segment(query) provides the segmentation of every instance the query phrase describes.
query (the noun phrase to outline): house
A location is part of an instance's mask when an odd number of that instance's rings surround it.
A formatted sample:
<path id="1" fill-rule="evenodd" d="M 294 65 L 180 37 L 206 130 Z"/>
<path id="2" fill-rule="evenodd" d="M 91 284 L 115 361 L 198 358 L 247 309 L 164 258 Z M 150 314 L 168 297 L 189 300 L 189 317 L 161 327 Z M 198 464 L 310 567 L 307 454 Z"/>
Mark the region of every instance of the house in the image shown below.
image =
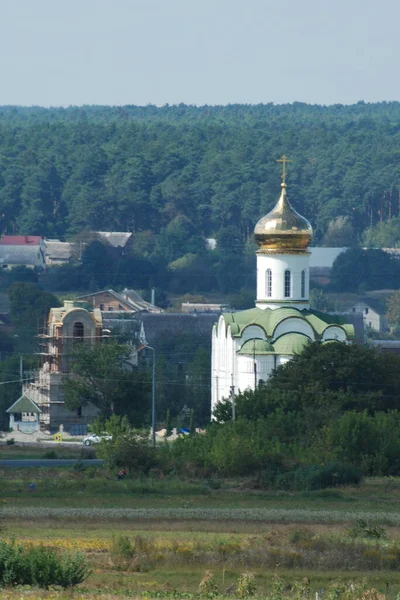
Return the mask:
<path id="1" fill-rule="evenodd" d="M 388 332 L 389 330 L 388 321 L 386 315 L 386 309 L 383 303 L 377 299 L 368 297 L 363 297 L 351 307 L 351 313 L 362 313 L 365 329 L 371 328 L 380 332 Z"/>
<path id="2" fill-rule="evenodd" d="M 117 313 L 126 313 L 133 314 L 144 311 L 157 313 L 162 312 L 162 309 L 146 301 L 134 290 L 125 289 L 120 294 L 111 289 L 101 291 L 88 294 L 79 297 L 78 300 L 83 301 L 87 303 L 94 308 L 98 308 L 104 313 L 108 313 L 112 312 Z"/>
<path id="3" fill-rule="evenodd" d="M 44 269 L 46 265 L 45 256 L 45 244 L 43 238 L 39 236 L 32 236 L 24 235 L 22 236 L 3 236 L 0 242 L 0 267 L 4 269 L 10 269 L 17 266 L 25 266 L 29 268 L 35 268 Z"/>
<path id="4" fill-rule="evenodd" d="M 51 266 L 56 266 L 66 264 L 70 261 L 72 254 L 73 248 L 73 244 L 67 242 L 63 242 L 57 239 L 45 239 L 45 255 L 46 265 Z"/>

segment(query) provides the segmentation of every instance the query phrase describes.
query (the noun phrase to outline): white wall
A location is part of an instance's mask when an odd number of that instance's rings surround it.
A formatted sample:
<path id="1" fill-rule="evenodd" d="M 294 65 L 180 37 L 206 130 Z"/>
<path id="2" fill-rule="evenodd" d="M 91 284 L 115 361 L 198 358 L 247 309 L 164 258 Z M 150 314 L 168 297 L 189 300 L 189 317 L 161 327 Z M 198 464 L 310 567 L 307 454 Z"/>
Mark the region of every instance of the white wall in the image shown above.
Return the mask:
<path id="1" fill-rule="evenodd" d="M 288 318 L 280 322 L 273 333 L 273 339 L 275 340 L 282 335 L 294 332 L 298 333 L 302 333 L 309 337 L 311 340 L 315 341 L 315 336 L 314 331 L 310 324 L 306 321 L 302 319 L 293 317 L 294 318 Z"/>
<path id="2" fill-rule="evenodd" d="M 268 308 L 276 308 L 280 306 L 297 306 L 301 308 L 309 308 L 309 254 L 266 254 L 259 252 L 257 255 L 257 297 L 256 306 L 263 309 Z M 291 293 L 290 297 L 285 297 L 285 272 L 287 269 L 291 271 Z M 266 273 L 269 268 L 272 273 L 272 288 L 270 298 L 267 295 Z M 304 269 L 305 273 L 305 292 L 303 298 L 301 292 L 301 274 Z"/>

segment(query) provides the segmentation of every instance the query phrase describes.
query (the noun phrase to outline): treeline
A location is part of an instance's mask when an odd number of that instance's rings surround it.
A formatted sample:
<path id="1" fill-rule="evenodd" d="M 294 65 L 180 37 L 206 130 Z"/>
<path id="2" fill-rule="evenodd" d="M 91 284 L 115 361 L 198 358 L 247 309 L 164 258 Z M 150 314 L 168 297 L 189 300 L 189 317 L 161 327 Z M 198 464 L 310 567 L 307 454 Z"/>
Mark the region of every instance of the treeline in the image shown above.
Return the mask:
<path id="1" fill-rule="evenodd" d="M 165 475 L 178 473 L 187 476 L 214 477 L 251 476 L 255 486 L 285 489 L 315 489 L 337 485 L 358 483 L 364 475 L 400 475 L 400 440 L 398 434 L 400 423 L 400 356 L 390 353 L 386 354 L 362 345 L 347 345 L 337 342 L 322 344 L 317 342 L 309 346 L 305 351 L 274 371 L 269 380 L 254 391 L 241 392 L 235 399 L 236 419 L 232 421 L 232 403 L 230 399 L 220 403 L 214 411 L 214 421 L 208 425 L 205 433 L 195 433 L 191 422 L 189 426 L 191 434 L 169 443 L 152 448 L 148 434 L 141 441 L 124 416 L 114 416 L 106 423 L 99 424 L 99 431 L 112 431 L 114 438 L 105 444 L 103 456 L 115 465 L 127 468 L 133 473 L 147 473 L 152 469 L 157 469 Z M 118 425 L 122 418 L 125 424 L 122 432 Z"/>
<path id="2" fill-rule="evenodd" d="M 363 104 L 325 107 L 296 104 L 284 106 L 273 105 L 212 107 L 175 106 L 171 107 L 90 107 L 59 109 L 3 107 L 0 111 L 0 225 L 3 232 L 39 234 L 49 237 L 65 237 L 85 229 L 148 232 L 161 239 L 176 219 L 188 219 L 198 236 L 212 237 L 229 226 L 235 226 L 242 241 L 246 241 L 258 218 L 273 206 L 279 190 L 279 166 L 274 162 L 283 152 L 291 156 L 289 193 L 297 209 L 312 221 L 316 232 L 315 241 L 321 240 L 331 220 L 339 216 L 347 216 L 358 235 L 381 220 L 399 215 L 398 191 L 400 172 L 398 157 L 400 114 L 400 103 Z M 191 251 L 185 243 L 180 256 Z M 178 258 L 173 250 L 169 260 Z"/>
<path id="3" fill-rule="evenodd" d="M 182 453 L 177 455 L 177 460 L 186 460 L 200 469 L 211 470 L 228 475 L 254 473 L 259 475 L 264 484 L 281 486 L 286 488 L 311 486 L 330 478 L 333 485 L 335 471 L 338 478 L 357 478 L 357 473 L 395 475 L 400 473 L 398 426 L 400 422 L 400 404 L 398 395 L 400 358 L 393 354 L 385 354 L 365 346 L 334 343 L 323 345 L 315 343 L 285 365 L 276 369 L 266 384 L 253 391 L 245 391 L 236 398 L 236 421 L 232 422 L 232 405 L 230 400 L 220 404 L 214 414 L 217 421 L 207 436 L 183 441 Z M 336 469 L 330 470 L 329 466 L 334 464 Z"/>

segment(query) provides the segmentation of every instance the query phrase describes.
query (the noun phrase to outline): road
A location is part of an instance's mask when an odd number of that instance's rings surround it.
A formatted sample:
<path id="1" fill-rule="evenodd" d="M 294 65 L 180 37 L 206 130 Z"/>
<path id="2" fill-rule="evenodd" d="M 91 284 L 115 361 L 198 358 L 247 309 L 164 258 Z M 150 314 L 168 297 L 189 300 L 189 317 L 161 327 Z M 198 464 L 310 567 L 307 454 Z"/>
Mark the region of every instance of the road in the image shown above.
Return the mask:
<path id="1" fill-rule="evenodd" d="M 84 459 L 80 460 L 76 459 L 22 459 L 18 460 L 0 460 L 0 468 L 8 468 L 51 467 L 73 466 L 79 463 L 85 467 L 96 466 L 100 466 L 104 464 L 104 461 L 99 459 Z"/>

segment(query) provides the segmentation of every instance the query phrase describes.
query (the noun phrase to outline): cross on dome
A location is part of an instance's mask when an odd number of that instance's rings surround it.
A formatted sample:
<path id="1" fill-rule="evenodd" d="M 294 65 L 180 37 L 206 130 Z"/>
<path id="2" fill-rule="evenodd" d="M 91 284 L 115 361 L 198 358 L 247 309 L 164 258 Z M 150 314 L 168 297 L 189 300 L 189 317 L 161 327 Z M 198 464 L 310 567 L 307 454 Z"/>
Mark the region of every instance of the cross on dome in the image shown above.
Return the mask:
<path id="1" fill-rule="evenodd" d="M 278 162 L 282 163 L 282 183 L 285 184 L 286 184 L 286 174 L 287 176 L 286 169 L 286 164 L 289 162 L 293 162 L 285 155 L 284 154 L 281 158 L 276 160 L 276 162 Z"/>

